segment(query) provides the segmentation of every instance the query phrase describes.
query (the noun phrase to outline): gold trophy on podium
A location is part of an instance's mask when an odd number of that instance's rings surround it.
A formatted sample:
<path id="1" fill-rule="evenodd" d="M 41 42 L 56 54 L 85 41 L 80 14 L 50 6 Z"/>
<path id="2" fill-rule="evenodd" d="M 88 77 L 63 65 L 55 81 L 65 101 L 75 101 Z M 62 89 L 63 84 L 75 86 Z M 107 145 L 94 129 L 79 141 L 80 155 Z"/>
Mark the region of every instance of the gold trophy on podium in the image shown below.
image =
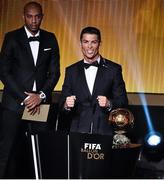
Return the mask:
<path id="1" fill-rule="evenodd" d="M 118 108 L 116 109 L 115 109 L 110 112 L 109 119 L 108 118 L 109 123 L 111 123 L 114 129 L 115 135 L 114 133 L 113 140 L 113 144 L 112 148 L 115 149 L 121 148 L 125 148 L 129 147 L 129 146 L 131 142 L 129 138 L 125 135 L 127 131 L 128 128 L 132 128 L 134 124 L 134 117 L 132 113 L 127 109 L 123 108 Z"/>

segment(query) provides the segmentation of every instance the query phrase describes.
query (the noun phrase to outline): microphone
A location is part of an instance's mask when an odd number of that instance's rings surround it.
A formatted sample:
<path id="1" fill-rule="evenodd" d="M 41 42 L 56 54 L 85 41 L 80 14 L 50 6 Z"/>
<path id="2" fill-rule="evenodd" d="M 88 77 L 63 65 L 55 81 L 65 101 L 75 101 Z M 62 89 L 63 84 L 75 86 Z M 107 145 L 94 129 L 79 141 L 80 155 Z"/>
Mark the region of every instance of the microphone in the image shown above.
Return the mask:
<path id="1" fill-rule="evenodd" d="M 89 134 L 93 134 L 93 122 L 91 122 L 90 126 L 90 130 Z"/>
<path id="2" fill-rule="evenodd" d="M 97 100 L 96 103 L 94 103 L 92 112 L 94 115 L 98 106 Z M 90 126 L 90 133 L 88 134 L 93 134 L 93 129 L 94 123 L 92 119 Z"/>

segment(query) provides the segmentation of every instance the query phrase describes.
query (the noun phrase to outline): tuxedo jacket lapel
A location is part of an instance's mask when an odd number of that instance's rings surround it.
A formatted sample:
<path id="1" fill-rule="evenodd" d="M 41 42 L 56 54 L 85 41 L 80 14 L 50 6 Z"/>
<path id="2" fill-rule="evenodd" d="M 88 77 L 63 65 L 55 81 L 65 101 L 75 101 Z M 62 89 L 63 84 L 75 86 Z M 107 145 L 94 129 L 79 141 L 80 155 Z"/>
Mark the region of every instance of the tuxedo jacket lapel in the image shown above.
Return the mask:
<path id="1" fill-rule="evenodd" d="M 79 69 L 78 73 L 79 73 L 77 77 L 79 77 L 79 84 L 81 91 L 84 91 L 82 92 L 86 97 L 91 98 L 91 94 L 89 90 L 89 87 L 88 87 L 85 75 L 85 72 L 83 64 L 83 60 L 82 60 L 79 65 L 78 67 Z"/>
<path id="2" fill-rule="evenodd" d="M 42 58 L 41 58 L 43 54 L 44 46 L 44 37 L 42 32 L 40 29 L 40 42 L 39 47 L 37 60 L 36 65 L 37 66 L 40 62 Z"/>
<path id="3" fill-rule="evenodd" d="M 23 26 L 20 30 L 20 41 L 22 45 L 23 46 L 24 46 L 27 51 L 27 54 L 25 54 L 26 59 L 28 59 L 34 67 L 34 61 L 32 53 L 28 39 L 26 33 L 24 29 L 24 28 Z"/>
<path id="4" fill-rule="evenodd" d="M 101 95 L 102 88 L 104 76 L 105 75 L 104 72 L 105 69 L 104 68 L 102 65 L 102 60 L 103 62 L 102 58 L 100 61 L 100 65 L 97 71 L 96 77 L 95 80 L 92 94 L 91 94 L 88 86 L 87 83 L 84 70 L 83 61 L 81 61 L 78 68 L 79 68 L 79 73 L 78 75 L 79 79 L 79 83 L 80 89 L 84 95 L 88 97 L 89 99 L 93 99 L 96 100 L 97 96 L 97 95 Z"/>
<path id="5" fill-rule="evenodd" d="M 101 58 L 100 63 L 96 76 L 94 85 L 93 90 L 92 97 L 94 97 L 98 95 L 101 95 L 101 92 L 103 87 L 102 86 L 104 82 L 105 84 L 104 79 L 104 74 L 105 76 L 104 71 L 104 67 L 102 65 L 102 61 L 103 61 Z"/>
<path id="6" fill-rule="evenodd" d="M 32 65 L 35 66 L 33 57 L 29 42 L 25 31 L 24 28 L 24 26 L 21 30 L 20 41 L 21 39 L 22 46 L 24 46 L 27 51 L 27 56 L 26 56 L 29 61 L 31 61 Z M 36 63 L 36 67 L 40 62 L 41 58 L 43 54 L 44 44 L 44 37 L 41 30 L 40 31 L 40 41 L 39 46 L 38 55 Z"/>

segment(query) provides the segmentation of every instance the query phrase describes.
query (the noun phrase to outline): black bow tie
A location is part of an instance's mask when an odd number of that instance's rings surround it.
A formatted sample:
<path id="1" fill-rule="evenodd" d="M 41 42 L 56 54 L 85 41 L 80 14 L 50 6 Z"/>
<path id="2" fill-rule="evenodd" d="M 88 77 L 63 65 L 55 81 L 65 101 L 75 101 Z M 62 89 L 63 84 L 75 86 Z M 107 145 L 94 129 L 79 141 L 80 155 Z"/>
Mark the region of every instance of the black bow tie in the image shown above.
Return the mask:
<path id="1" fill-rule="evenodd" d="M 90 67 L 91 66 L 99 67 L 99 63 L 96 61 L 90 64 L 88 63 L 84 63 L 84 68 L 86 69 Z"/>
<path id="2" fill-rule="evenodd" d="M 34 37 L 29 37 L 28 40 L 29 42 L 34 41 L 40 41 L 40 37 L 38 36 Z"/>

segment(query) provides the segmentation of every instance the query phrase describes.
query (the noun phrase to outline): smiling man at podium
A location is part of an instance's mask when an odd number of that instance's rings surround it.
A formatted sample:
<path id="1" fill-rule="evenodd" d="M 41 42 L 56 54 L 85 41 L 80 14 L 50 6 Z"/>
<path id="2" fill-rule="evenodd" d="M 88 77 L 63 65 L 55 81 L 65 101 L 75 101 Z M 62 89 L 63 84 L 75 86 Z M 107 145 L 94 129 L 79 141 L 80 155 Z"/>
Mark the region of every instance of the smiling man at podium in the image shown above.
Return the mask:
<path id="1" fill-rule="evenodd" d="M 101 44 L 101 37 L 100 30 L 95 27 L 86 27 L 81 31 L 80 38 L 81 50 L 83 55 L 83 59 L 70 66 L 66 68 L 65 80 L 63 85 L 62 90 L 60 105 L 62 113 L 70 114 L 71 116 L 70 132 L 89 133 L 93 134 L 112 135 L 113 131 L 111 125 L 107 122 L 107 118 L 111 110 L 115 108 L 127 106 L 128 102 L 126 90 L 125 85 L 122 74 L 122 69 L 120 65 L 116 63 L 106 59 L 101 56 L 99 52 L 99 48 Z"/>

